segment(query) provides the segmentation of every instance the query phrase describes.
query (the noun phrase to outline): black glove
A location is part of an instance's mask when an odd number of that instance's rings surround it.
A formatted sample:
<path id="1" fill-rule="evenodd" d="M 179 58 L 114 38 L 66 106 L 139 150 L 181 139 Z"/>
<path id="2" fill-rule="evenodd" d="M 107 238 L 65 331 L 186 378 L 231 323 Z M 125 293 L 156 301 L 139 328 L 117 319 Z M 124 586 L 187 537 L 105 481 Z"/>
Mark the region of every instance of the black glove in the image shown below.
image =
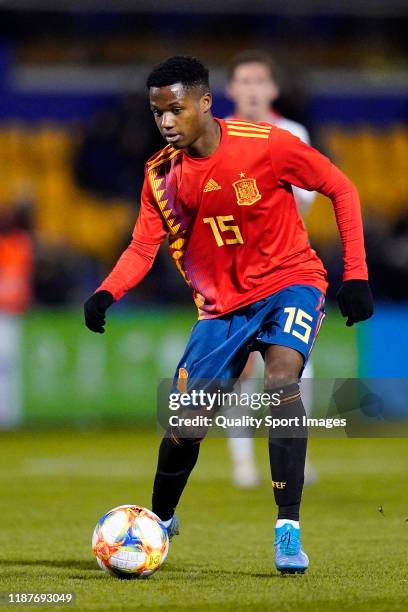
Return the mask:
<path id="1" fill-rule="evenodd" d="M 337 294 L 337 298 L 341 312 L 343 317 L 348 317 L 345 325 L 351 326 L 355 323 L 366 320 L 372 316 L 374 311 L 373 298 L 371 290 L 368 281 L 364 280 L 349 280 L 344 282 Z"/>
<path id="2" fill-rule="evenodd" d="M 114 301 L 112 294 L 108 291 L 102 290 L 94 294 L 85 302 L 84 306 L 85 324 L 91 331 L 104 334 L 105 316 L 106 311 Z"/>

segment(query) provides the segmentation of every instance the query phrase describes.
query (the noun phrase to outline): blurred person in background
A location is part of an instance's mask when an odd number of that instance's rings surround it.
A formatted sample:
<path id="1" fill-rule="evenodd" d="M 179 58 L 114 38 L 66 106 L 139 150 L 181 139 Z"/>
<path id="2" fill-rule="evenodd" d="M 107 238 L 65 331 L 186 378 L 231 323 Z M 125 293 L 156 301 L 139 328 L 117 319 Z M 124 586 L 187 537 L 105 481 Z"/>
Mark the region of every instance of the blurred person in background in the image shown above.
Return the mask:
<path id="1" fill-rule="evenodd" d="M 307 144 L 311 144 L 309 134 L 304 126 L 279 114 L 273 105 L 281 95 L 277 77 L 277 68 L 273 59 L 269 54 L 261 50 L 246 50 L 235 56 L 229 65 L 226 92 L 235 105 L 231 118 L 260 123 L 268 123 L 289 131 Z M 252 488 L 259 484 L 260 476 L 256 463 L 253 440 L 250 428 L 240 433 L 242 437 L 233 437 L 230 429 L 228 441 L 233 467 L 233 480 L 236 486 L 244 488 Z M 241 392 L 250 394 L 256 391 L 255 379 L 262 360 L 259 352 L 252 352 L 240 380 Z M 314 201 L 316 192 L 292 186 L 299 213 L 305 213 Z M 310 383 L 302 387 L 302 397 L 307 413 L 309 414 L 312 401 Z M 305 484 L 310 484 L 318 478 L 316 472 L 307 459 L 305 469 Z M 310 379 L 313 375 L 313 367 L 310 359 L 304 371 L 303 378 Z"/>
<path id="2" fill-rule="evenodd" d="M 20 422 L 22 415 L 22 388 L 21 365 L 21 317 L 29 308 L 32 296 L 33 250 L 33 242 L 31 236 L 31 213 L 29 208 L 22 206 L 0 213 L 0 428 L 8 430 Z"/>

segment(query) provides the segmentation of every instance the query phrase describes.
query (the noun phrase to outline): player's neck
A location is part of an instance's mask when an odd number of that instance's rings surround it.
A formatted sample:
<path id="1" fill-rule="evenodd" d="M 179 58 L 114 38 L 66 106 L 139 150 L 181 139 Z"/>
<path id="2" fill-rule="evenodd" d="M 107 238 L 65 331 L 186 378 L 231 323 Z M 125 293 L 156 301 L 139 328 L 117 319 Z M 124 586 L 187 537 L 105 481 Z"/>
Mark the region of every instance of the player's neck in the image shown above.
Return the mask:
<path id="1" fill-rule="evenodd" d="M 213 117 L 209 117 L 208 125 L 199 138 L 191 145 L 185 148 L 184 150 L 187 155 L 191 157 L 202 158 L 211 156 L 217 149 L 221 140 L 221 128 L 218 122 Z"/>

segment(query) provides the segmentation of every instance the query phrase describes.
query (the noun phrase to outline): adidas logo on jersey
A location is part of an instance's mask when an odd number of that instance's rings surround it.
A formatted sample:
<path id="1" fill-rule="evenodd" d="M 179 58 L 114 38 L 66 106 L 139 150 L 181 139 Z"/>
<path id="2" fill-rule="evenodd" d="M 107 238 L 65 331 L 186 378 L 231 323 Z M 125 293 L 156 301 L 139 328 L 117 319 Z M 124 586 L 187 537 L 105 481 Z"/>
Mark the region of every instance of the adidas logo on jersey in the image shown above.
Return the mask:
<path id="1" fill-rule="evenodd" d="M 220 190 L 221 188 L 221 187 L 214 179 L 210 179 L 205 186 L 203 191 L 206 192 L 214 191 L 216 190 Z"/>

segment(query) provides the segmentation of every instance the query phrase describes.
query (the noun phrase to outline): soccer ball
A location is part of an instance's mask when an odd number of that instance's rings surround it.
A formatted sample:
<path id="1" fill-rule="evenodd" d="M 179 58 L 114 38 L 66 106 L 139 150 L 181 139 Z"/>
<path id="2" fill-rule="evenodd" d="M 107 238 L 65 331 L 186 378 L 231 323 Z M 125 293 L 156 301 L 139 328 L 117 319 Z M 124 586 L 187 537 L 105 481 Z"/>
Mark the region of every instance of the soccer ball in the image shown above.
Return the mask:
<path id="1" fill-rule="evenodd" d="M 122 505 L 111 510 L 101 517 L 95 528 L 92 539 L 92 549 L 100 568 L 120 578 L 131 578 L 148 577 L 160 568 L 167 555 L 169 543 L 167 530 L 156 515 L 148 509 L 134 505 Z"/>

